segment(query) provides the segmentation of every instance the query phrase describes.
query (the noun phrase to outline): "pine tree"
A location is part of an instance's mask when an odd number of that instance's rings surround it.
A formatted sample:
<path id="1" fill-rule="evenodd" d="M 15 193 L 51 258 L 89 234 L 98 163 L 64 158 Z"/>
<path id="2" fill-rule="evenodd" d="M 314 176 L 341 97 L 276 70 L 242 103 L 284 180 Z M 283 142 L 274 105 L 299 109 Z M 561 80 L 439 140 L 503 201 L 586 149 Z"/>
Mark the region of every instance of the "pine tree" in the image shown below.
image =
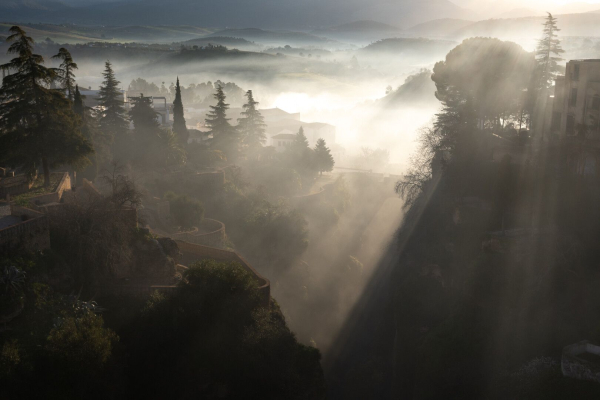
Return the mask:
<path id="1" fill-rule="evenodd" d="M 266 129 L 266 124 L 264 123 L 264 119 L 260 112 L 257 110 L 258 102 L 254 100 L 252 90 L 246 91 L 247 102 L 243 107 L 242 118 L 238 119 L 238 130 L 241 136 L 242 144 L 252 151 L 255 151 L 263 146 L 266 141 L 266 137 L 265 133 Z"/>
<path id="2" fill-rule="evenodd" d="M 314 149 L 315 161 L 315 165 L 320 174 L 322 175 L 322 172 L 328 172 L 332 171 L 335 164 L 335 162 L 329 148 L 326 145 L 326 141 L 322 138 L 318 140 L 316 145 Z"/>
<path id="3" fill-rule="evenodd" d="M 113 140 L 125 134 L 130 126 L 126 116 L 127 114 L 124 108 L 123 95 L 117 86 L 121 83 L 116 79 L 110 60 L 105 62 L 105 70 L 103 74 L 104 78 L 99 94 L 99 104 L 101 108 L 99 123 L 100 128 L 107 136 Z"/>
<path id="4" fill-rule="evenodd" d="M 538 43 L 536 50 L 537 71 L 539 84 L 539 89 L 547 89 L 551 87 L 556 77 L 561 72 L 557 63 L 563 59 L 559 56 L 565 52 L 561 46 L 560 41 L 557 34 L 560 30 L 557 25 L 557 19 L 553 17 L 549 12 L 544 24 L 543 37 Z"/>
<path id="5" fill-rule="evenodd" d="M 132 103 L 132 107 L 129 113 L 131 119 L 134 125 L 134 134 L 140 145 L 141 144 L 147 144 L 153 140 L 160 132 L 160 123 L 157 118 L 158 113 L 154 110 L 151 97 L 144 97 L 142 93 L 140 96 L 130 98 L 130 102 Z"/>
<path id="6" fill-rule="evenodd" d="M 12 72 L 3 79 L 3 84 L 0 90 L 0 161 L 9 165 L 23 167 L 30 179 L 36 175 L 40 162 L 43 170 L 45 187 L 50 185 L 50 169 L 59 165 L 69 164 L 77 166 L 88 162 L 87 156 L 93 152 L 92 144 L 82 136 L 80 130 L 81 121 L 72 110 L 71 103 L 60 90 L 47 89 L 51 82 L 57 78 L 54 70 L 45 67 L 43 57 L 33 53 L 33 39 L 17 26 L 12 26 L 9 31 L 11 35 L 6 40 L 11 43 L 7 53 L 17 55 L 8 63 L 0 66 L 3 71 Z"/>
<path id="7" fill-rule="evenodd" d="M 290 147 L 296 152 L 303 152 L 307 149 L 309 149 L 309 143 L 307 137 L 305 136 L 303 127 L 301 126 L 292 143 Z"/>
<path id="8" fill-rule="evenodd" d="M 56 59 L 63 61 L 62 62 L 59 67 L 55 70 L 57 74 L 59 82 L 63 87 L 69 100 L 74 101 L 74 95 L 75 75 L 73 71 L 79 67 L 74 61 L 69 51 L 64 48 L 60 48 L 59 53 L 51 58 Z"/>
<path id="9" fill-rule="evenodd" d="M 231 133 L 233 128 L 229 122 L 230 120 L 227 116 L 227 111 L 229 108 L 229 104 L 225 103 L 226 98 L 222 86 L 218 85 L 215 93 L 213 96 L 217 101 L 216 106 L 210 106 L 211 110 L 205 120 L 206 127 L 209 127 L 215 141 L 220 136 Z"/>
<path id="10" fill-rule="evenodd" d="M 217 85 L 217 90 L 213 97 L 217 100 L 216 106 L 210 106 L 211 110 L 205 120 L 206 126 L 210 128 L 210 132 L 213 136 L 212 146 L 216 149 L 224 152 L 230 161 L 235 161 L 239 155 L 239 143 L 237 131 L 230 123 L 227 117 L 227 111 L 230 105 L 225 102 L 226 98 L 222 85 Z"/>
<path id="11" fill-rule="evenodd" d="M 187 144 L 189 136 L 184 115 L 184 110 L 182 102 L 181 94 L 181 90 L 178 77 L 175 89 L 175 99 L 173 103 L 173 132 L 177 135 L 179 142 L 183 145 Z"/>
<path id="12" fill-rule="evenodd" d="M 290 160 L 295 169 L 299 172 L 309 167 L 311 163 L 311 151 L 308 140 L 305 135 L 303 127 L 301 126 L 293 141 L 287 149 L 290 153 Z"/>

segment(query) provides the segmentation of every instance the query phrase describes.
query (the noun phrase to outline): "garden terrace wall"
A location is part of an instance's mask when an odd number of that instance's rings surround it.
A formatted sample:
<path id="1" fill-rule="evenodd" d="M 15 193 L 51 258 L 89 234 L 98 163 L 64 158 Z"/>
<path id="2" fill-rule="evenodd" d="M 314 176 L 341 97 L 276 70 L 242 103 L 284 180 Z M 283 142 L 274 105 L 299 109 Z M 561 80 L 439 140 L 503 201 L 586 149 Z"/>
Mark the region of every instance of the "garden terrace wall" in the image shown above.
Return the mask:
<path id="1" fill-rule="evenodd" d="M 26 193 L 30 190 L 33 185 L 33 182 L 29 182 L 24 175 L 13 177 L 6 177 L 0 180 L 0 198 L 5 198 L 10 195 L 11 196 L 16 196 L 21 194 Z"/>
<path id="2" fill-rule="evenodd" d="M 563 349 L 561 363 L 561 368 L 563 375 L 572 378 L 582 380 L 586 380 L 600 383 L 600 346 L 597 346 L 587 341 L 583 341 L 578 343 L 568 346 Z M 583 358 L 586 354 L 598 359 L 596 362 Z"/>
<path id="3" fill-rule="evenodd" d="M 27 208 L 11 205 L 11 215 L 24 219 L 19 223 L 0 230 L 0 253 L 7 252 L 14 250 L 38 251 L 45 250 L 50 248 L 50 241 L 48 220 L 46 215 Z"/>
<path id="4" fill-rule="evenodd" d="M 175 240 L 180 240 L 185 242 L 212 247 L 222 247 L 226 237 L 225 226 L 222 222 L 216 220 L 204 218 L 200 228 L 204 228 L 210 232 L 206 233 L 198 233 L 197 229 L 193 231 L 167 234 L 169 237 Z"/>
<path id="5" fill-rule="evenodd" d="M 175 240 L 182 255 L 182 264 L 189 265 L 195 262 L 205 260 L 214 260 L 229 263 L 233 262 L 239 264 L 253 275 L 258 284 L 262 296 L 263 306 L 268 307 L 270 302 L 270 281 L 261 275 L 244 259 L 236 252 L 225 250 L 184 242 L 185 241 Z"/>
<path id="6" fill-rule="evenodd" d="M 61 200 L 63 193 L 67 190 L 71 190 L 71 180 L 70 176 L 68 172 L 64 172 L 56 188 L 53 192 L 36 196 L 29 198 L 29 202 L 33 204 L 40 205 L 51 203 L 57 203 Z"/>

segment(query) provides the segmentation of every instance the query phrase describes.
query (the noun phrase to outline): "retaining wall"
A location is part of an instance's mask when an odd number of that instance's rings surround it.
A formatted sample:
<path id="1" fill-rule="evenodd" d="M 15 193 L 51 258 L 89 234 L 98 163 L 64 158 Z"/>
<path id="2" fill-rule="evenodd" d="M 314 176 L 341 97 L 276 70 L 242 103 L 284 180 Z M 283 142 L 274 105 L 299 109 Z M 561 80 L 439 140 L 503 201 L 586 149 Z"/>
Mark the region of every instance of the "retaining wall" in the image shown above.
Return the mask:
<path id="1" fill-rule="evenodd" d="M 23 249 L 27 251 L 40 251 L 50 248 L 50 240 L 48 222 L 47 216 L 43 214 L 27 208 L 11 205 L 11 214 L 14 216 L 24 218 L 23 222 L 4 229 L 0 230 L 0 252 L 8 251 L 18 249 Z"/>
<path id="2" fill-rule="evenodd" d="M 563 349 L 561 361 L 561 369 L 564 376 L 570 377 L 575 379 L 591 381 L 600 383 L 600 362 L 593 362 L 580 357 L 586 353 L 598 357 L 600 361 L 600 346 L 594 345 L 587 341 L 583 341 L 578 343 L 568 346 Z"/>
<path id="3" fill-rule="evenodd" d="M 197 228 L 195 231 L 175 233 L 168 233 L 167 236 L 175 240 L 179 240 L 195 244 L 213 247 L 222 247 L 226 237 L 225 226 L 222 222 L 211 219 L 204 219 L 200 228 L 210 231 L 207 233 L 199 233 Z"/>
<path id="4" fill-rule="evenodd" d="M 230 263 L 231 262 L 237 263 L 252 274 L 259 285 L 259 289 L 263 297 L 263 306 L 268 307 L 270 302 L 270 281 L 261 275 L 244 259 L 236 252 L 225 250 L 184 242 L 185 241 L 176 240 L 182 255 L 182 264 L 188 265 L 198 261 L 212 259 L 217 261 Z"/>
<path id="5" fill-rule="evenodd" d="M 71 190 L 71 180 L 70 176 L 68 172 L 64 172 L 58 185 L 55 191 L 51 193 L 35 196 L 28 199 L 32 204 L 41 205 L 51 203 L 57 203 L 61 200 L 63 193 L 67 190 Z"/>

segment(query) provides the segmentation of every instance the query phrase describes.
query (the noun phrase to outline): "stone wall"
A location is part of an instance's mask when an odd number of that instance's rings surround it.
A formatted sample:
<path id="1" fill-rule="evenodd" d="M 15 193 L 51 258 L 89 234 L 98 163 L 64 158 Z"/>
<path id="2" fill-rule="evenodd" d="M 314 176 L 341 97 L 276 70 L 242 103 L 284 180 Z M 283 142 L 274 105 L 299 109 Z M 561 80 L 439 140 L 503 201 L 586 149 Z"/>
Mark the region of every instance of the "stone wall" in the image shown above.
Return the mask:
<path id="1" fill-rule="evenodd" d="M 600 346 L 594 345 L 587 341 L 584 341 L 565 347 L 562 352 L 561 367 L 563 375 L 571 378 L 596 382 L 600 383 Z M 587 359 L 583 358 L 586 354 L 598 358 L 599 362 L 594 362 Z"/>
<path id="2" fill-rule="evenodd" d="M 12 196 L 16 196 L 21 194 L 26 193 L 30 190 L 33 185 L 33 182 L 28 182 L 25 176 L 19 176 L 15 177 L 7 177 L 1 180 L 0 182 L 5 183 L 5 185 L 7 181 L 14 181 L 14 185 L 12 182 L 10 185 L 0 186 L 0 198 L 5 198 L 9 195 Z"/>
<path id="3" fill-rule="evenodd" d="M 62 176 L 56 189 L 51 193 L 36 196 L 29 198 L 30 203 L 37 205 L 42 205 L 50 203 L 56 203 L 60 202 L 64 192 L 67 190 L 71 190 L 71 180 L 70 176 L 68 172 L 63 173 L 59 173 L 63 175 Z"/>
<path id="4" fill-rule="evenodd" d="M 22 218 L 22 222 L 4 229 L 0 230 L 0 253 L 13 250 L 40 251 L 50 248 L 50 241 L 48 221 L 47 217 L 43 214 L 27 208 L 11 205 L 11 215 Z"/>
<path id="5" fill-rule="evenodd" d="M 204 260 L 211 259 L 221 262 L 232 262 L 240 264 L 243 268 L 250 272 L 258 283 L 260 291 L 263 297 L 263 305 L 268 308 L 270 301 L 270 281 L 261 275 L 245 260 L 236 252 L 203 246 L 176 240 L 182 255 L 182 264 L 187 265 L 191 264 L 195 262 Z"/>
<path id="6" fill-rule="evenodd" d="M 173 234 L 168 233 L 165 235 L 175 240 L 179 240 L 195 244 L 213 247 L 222 247 L 224 243 L 226 235 L 225 230 L 225 225 L 219 221 L 205 218 L 200 226 L 204 231 L 208 231 L 208 233 L 199 233 L 198 229 L 188 232 L 173 233 Z"/>
<path id="7" fill-rule="evenodd" d="M 330 183 L 321 188 L 319 192 L 301 196 L 297 196 L 289 198 L 290 204 L 294 207 L 301 208 L 305 208 L 313 206 L 319 203 L 334 186 L 334 185 Z"/>

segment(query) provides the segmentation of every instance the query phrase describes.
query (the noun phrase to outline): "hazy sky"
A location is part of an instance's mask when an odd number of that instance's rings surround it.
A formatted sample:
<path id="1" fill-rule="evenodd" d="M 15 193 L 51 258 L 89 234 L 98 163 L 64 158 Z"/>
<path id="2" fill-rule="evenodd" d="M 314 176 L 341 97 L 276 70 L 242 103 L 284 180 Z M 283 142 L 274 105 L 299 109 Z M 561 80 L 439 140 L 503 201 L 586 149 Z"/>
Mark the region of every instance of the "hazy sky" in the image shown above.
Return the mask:
<path id="1" fill-rule="evenodd" d="M 501 6 L 500 5 L 507 7 L 522 8 L 527 7 L 532 8 L 545 9 L 549 7 L 558 7 L 568 5 L 598 4 L 600 8 L 600 0 L 589 0 L 585 1 L 577 0 L 453 0 L 453 2 L 459 5 L 471 8 L 476 8 L 490 4 Z"/>

